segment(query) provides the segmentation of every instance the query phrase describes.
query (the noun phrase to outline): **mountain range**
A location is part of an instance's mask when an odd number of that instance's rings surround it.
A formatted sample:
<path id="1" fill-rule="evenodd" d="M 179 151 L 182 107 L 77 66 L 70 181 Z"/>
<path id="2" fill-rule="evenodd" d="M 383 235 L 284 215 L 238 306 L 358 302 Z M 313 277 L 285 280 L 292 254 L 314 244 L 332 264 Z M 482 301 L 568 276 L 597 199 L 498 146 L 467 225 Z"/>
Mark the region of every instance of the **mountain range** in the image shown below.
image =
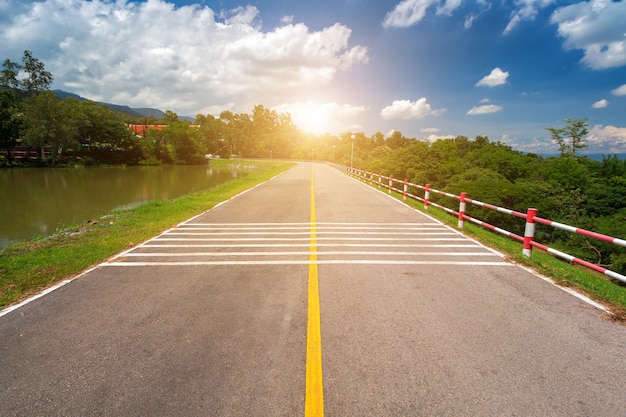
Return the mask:
<path id="1" fill-rule="evenodd" d="M 153 117 L 156 119 L 162 119 L 165 113 L 162 110 L 154 108 L 135 108 L 124 105 L 115 104 L 103 102 L 98 102 L 99 104 L 103 104 L 112 110 L 134 118 Z M 89 100 L 76 94 L 57 89 L 53 91 L 57 97 L 62 98 L 72 97 L 80 101 L 85 101 Z M 179 116 L 179 119 L 184 120 L 194 121 L 194 118 L 186 116 Z"/>

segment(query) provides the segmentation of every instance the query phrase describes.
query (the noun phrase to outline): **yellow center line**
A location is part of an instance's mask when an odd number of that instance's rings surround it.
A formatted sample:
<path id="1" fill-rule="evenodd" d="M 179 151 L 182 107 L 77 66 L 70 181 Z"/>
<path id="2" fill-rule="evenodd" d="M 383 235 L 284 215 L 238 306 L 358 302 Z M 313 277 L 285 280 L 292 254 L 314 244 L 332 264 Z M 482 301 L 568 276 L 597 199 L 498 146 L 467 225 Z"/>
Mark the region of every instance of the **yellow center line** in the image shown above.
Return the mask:
<path id="1" fill-rule="evenodd" d="M 316 222 L 315 207 L 314 182 L 314 176 L 312 171 L 311 184 L 311 209 L 310 220 L 311 224 L 310 235 L 310 244 L 308 286 L 308 315 L 307 338 L 306 373 L 305 412 L 305 417 L 324 417 L 322 367 L 321 336 L 319 290 L 318 279 L 317 252 Z"/>

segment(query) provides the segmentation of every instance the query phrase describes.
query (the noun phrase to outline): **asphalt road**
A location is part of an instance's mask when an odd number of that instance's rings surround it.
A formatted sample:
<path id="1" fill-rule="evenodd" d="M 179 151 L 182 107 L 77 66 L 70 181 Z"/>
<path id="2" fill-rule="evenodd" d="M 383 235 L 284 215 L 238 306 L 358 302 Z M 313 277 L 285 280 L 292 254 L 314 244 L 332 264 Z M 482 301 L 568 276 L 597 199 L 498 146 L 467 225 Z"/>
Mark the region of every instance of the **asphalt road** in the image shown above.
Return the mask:
<path id="1" fill-rule="evenodd" d="M 323 164 L 303 164 L 125 253 L 38 299 L 0 317 L 0 416 L 305 416 L 306 373 L 317 365 L 323 370 L 323 392 L 312 399 L 323 404 L 326 416 L 626 416 L 626 327 L 606 319 L 603 312 L 507 261 L 503 257 L 452 230 Z M 317 318 L 321 324 L 321 363 L 307 360 L 307 345 L 312 339 L 306 324 Z M 307 303 L 318 297 L 320 314 L 312 313 Z M 307 285 L 315 279 L 320 287 L 314 291 Z"/>

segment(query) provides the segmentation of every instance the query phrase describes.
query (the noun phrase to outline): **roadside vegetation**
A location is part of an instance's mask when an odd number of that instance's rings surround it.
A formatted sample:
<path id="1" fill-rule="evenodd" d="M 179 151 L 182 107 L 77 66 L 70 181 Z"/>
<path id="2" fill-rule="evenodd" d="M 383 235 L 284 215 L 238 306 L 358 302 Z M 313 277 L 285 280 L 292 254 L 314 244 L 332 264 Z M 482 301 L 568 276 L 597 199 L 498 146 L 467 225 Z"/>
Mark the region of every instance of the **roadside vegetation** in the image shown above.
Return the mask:
<path id="1" fill-rule="evenodd" d="M 246 164 L 256 166 L 247 175 L 222 184 L 210 189 L 169 200 L 154 200 L 133 209 L 116 211 L 105 213 L 97 219 L 84 224 L 67 226 L 61 229 L 51 237 L 16 244 L 0 252 L 0 308 L 7 306 L 39 292 L 43 289 L 65 279 L 70 278 L 90 267 L 104 261 L 115 254 L 132 247 L 183 221 L 203 212 L 249 188 L 269 179 L 293 165 L 285 162 L 266 162 L 254 161 Z M 227 165 L 229 160 L 215 161 L 216 166 Z"/>

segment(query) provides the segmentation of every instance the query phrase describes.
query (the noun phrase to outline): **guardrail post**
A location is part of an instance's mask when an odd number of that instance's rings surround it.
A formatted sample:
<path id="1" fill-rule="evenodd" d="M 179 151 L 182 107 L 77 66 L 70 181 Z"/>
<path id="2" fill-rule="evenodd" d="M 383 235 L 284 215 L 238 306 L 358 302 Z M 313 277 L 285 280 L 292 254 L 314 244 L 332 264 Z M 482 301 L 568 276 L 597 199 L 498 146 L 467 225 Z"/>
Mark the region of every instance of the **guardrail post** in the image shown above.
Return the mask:
<path id="1" fill-rule="evenodd" d="M 466 193 L 462 192 L 460 195 L 459 213 L 458 216 L 458 227 L 459 229 L 463 229 L 464 225 L 464 218 L 466 207 L 466 200 L 465 202 L 466 197 Z"/>
<path id="2" fill-rule="evenodd" d="M 393 175 L 390 175 L 388 185 L 388 191 L 390 195 L 392 192 L 393 179 Z"/>
<path id="3" fill-rule="evenodd" d="M 429 209 L 429 205 L 430 201 L 429 202 L 430 196 L 430 184 L 426 184 L 425 187 L 424 205 L 424 209 L 427 210 Z"/>
<path id="4" fill-rule="evenodd" d="M 531 243 L 534 237 L 535 229 L 535 225 L 534 218 L 538 210 L 534 208 L 529 208 L 527 212 L 527 216 L 524 235 L 523 246 L 523 255 L 530 258 L 532 253 L 532 245 Z"/>
<path id="5" fill-rule="evenodd" d="M 405 179 L 403 185 L 404 183 L 403 192 L 403 199 L 405 202 L 407 198 L 408 188 L 408 179 Z"/>
<path id="6" fill-rule="evenodd" d="M 381 188 L 382 184 L 382 174 L 379 173 L 378 176 L 378 188 Z"/>

